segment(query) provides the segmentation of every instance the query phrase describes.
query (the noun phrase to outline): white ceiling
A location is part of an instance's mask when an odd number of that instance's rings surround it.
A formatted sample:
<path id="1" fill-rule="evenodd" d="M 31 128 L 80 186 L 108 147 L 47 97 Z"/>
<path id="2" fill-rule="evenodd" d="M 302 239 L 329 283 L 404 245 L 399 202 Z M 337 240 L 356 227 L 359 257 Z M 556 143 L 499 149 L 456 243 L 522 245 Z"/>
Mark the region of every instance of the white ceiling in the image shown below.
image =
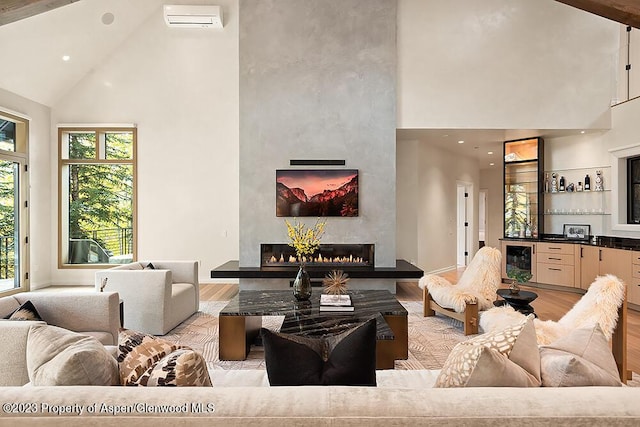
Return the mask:
<path id="1" fill-rule="evenodd" d="M 503 141 L 540 136 L 547 139 L 581 134 L 586 132 L 581 130 L 565 129 L 561 130 L 501 129 L 397 129 L 396 138 L 399 144 L 403 141 L 418 141 L 438 147 L 459 155 L 469 156 L 477 159 L 481 170 L 495 167 L 502 168 Z M 600 132 L 597 130 L 587 130 L 586 133 Z"/>
<path id="2" fill-rule="evenodd" d="M 135 0 L 134 7 L 131 0 L 83 0 L 22 20 L 0 26 L 0 49 L 3 59 L 2 70 L 0 74 L 0 88 L 4 89 L 51 107 L 84 76 L 91 72 L 126 40 L 153 12 L 162 7 L 163 2 L 156 0 Z M 102 23 L 102 16 L 107 13 L 113 14 L 115 19 L 109 26 Z M 66 62 L 61 59 L 65 55 L 70 55 L 70 60 Z"/>

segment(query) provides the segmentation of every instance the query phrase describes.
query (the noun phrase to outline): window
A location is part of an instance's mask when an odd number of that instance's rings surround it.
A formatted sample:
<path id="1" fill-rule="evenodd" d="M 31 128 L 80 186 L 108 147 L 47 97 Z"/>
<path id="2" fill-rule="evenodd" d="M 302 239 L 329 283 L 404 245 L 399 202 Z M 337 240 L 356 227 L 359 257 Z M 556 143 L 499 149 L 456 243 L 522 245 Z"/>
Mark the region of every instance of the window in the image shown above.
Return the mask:
<path id="1" fill-rule="evenodd" d="M 59 216 L 60 220 L 59 235 L 59 268 L 94 268 L 99 264 L 118 264 L 129 263 L 136 258 L 136 190 L 135 186 L 136 166 L 136 129 L 132 127 L 102 128 L 59 127 Z"/>
<path id="2" fill-rule="evenodd" d="M 27 162 L 28 154 L 28 120 L 6 112 L 0 111 L 0 292 L 5 293 L 29 289 L 28 270 L 28 246 L 27 242 L 28 206 Z"/>
<path id="3" fill-rule="evenodd" d="M 640 224 L 640 156 L 632 157 L 627 159 L 627 174 L 628 178 L 627 193 L 628 198 L 627 207 L 627 224 Z"/>

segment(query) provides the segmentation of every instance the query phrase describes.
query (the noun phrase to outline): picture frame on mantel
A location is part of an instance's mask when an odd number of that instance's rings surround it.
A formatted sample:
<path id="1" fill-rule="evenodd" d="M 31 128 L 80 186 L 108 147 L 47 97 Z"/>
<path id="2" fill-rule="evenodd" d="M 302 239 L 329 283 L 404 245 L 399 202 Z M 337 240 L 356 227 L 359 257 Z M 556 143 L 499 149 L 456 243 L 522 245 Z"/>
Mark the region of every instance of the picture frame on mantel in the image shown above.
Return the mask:
<path id="1" fill-rule="evenodd" d="M 566 239 L 571 240 L 588 240 L 590 236 L 590 224 L 563 224 L 563 235 Z"/>

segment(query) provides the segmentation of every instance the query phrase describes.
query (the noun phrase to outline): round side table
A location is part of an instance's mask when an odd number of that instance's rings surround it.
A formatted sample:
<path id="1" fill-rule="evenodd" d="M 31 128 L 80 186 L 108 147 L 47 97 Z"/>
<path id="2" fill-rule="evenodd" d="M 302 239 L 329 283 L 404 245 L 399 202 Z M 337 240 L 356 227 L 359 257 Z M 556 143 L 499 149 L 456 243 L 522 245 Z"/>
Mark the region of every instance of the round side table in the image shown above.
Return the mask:
<path id="1" fill-rule="evenodd" d="M 497 295 L 501 297 L 505 301 L 498 301 L 494 302 L 494 305 L 499 306 L 506 304 L 508 304 L 518 311 L 526 315 L 533 314 L 537 317 L 535 314 L 534 309 L 530 304 L 533 301 L 539 296 L 535 292 L 521 290 L 515 294 L 508 289 L 497 289 Z"/>

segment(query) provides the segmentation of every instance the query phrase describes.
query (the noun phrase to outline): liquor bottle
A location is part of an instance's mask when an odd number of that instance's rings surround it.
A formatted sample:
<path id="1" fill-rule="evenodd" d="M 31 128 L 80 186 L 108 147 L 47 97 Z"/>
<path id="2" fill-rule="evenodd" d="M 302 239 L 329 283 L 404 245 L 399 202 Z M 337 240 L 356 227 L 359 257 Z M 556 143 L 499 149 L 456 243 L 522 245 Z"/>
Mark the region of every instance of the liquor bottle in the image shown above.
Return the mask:
<path id="1" fill-rule="evenodd" d="M 565 180 L 563 176 L 560 177 L 559 186 L 559 191 L 565 191 Z"/>
<path id="2" fill-rule="evenodd" d="M 588 174 L 585 176 L 584 185 L 584 190 L 586 191 L 590 191 L 590 178 Z"/>
<path id="3" fill-rule="evenodd" d="M 549 177 L 549 173 L 546 173 L 545 175 L 544 188 L 544 192 L 547 193 L 550 191 L 550 184 Z"/>

